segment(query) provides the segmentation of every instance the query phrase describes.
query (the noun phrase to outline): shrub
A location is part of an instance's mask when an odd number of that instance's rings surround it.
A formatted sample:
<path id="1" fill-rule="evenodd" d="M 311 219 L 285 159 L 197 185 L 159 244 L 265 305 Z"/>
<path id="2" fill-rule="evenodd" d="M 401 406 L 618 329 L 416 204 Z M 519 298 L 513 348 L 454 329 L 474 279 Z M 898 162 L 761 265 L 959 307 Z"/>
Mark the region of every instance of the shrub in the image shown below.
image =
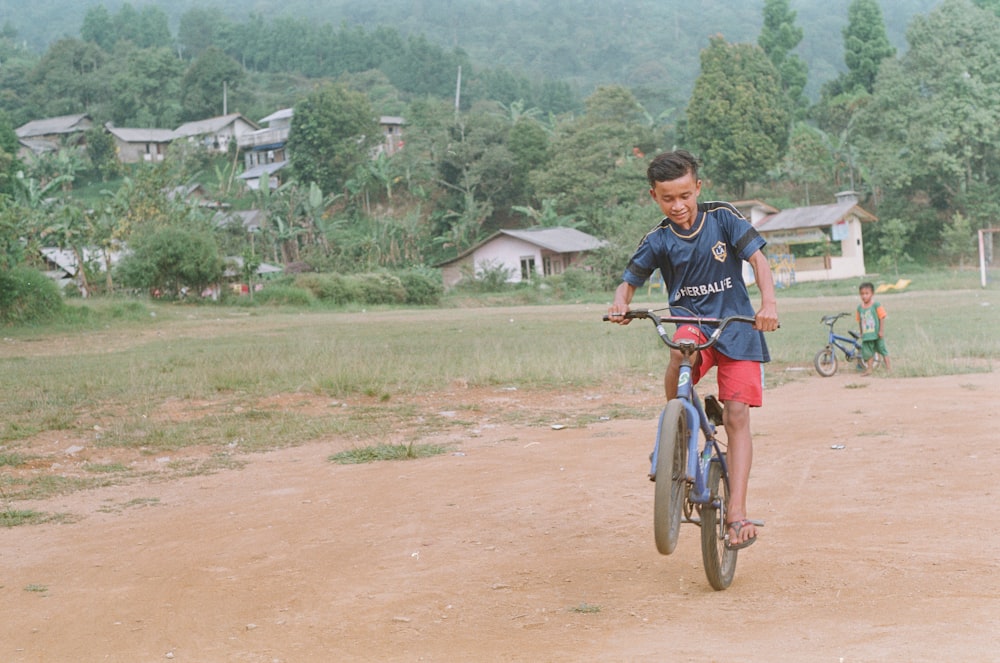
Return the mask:
<path id="1" fill-rule="evenodd" d="M 10 325 L 51 321 L 64 313 L 65 305 L 56 283 L 36 270 L 24 268 L 15 268 L 0 272 L 0 323 Z"/>
<path id="2" fill-rule="evenodd" d="M 546 279 L 557 293 L 564 294 L 576 294 L 601 291 L 603 289 L 600 276 L 595 272 L 573 267 L 565 270 L 562 274 L 551 276 Z"/>
<path id="3" fill-rule="evenodd" d="M 297 276 L 294 281 L 295 286 L 309 291 L 317 299 L 324 302 L 331 302 L 337 304 L 344 304 L 356 301 L 360 298 L 360 285 L 355 279 L 338 274 L 327 274 L 305 273 Z"/>
<path id="4" fill-rule="evenodd" d="M 399 273 L 398 276 L 406 292 L 405 303 L 419 305 L 435 305 L 440 303 L 444 290 L 441 275 L 438 270 L 416 268 Z"/>
<path id="5" fill-rule="evenodd" d="M 258 292 L 254 293 L 254 302 L 263 305 L 309 306 L 315 302 L 316 298 L 310 290 L 295 286 L 279 285 L 268 285 Z"/>
<path id="6" fill-rule="evenodd" d="M 506 267 L 501 263 L 493 261 L 484 261 L 473 267 L 470 263 L 463 265 L 460 269 L 462 277 L 456 286 L 456 290 L 475 293 L 491 293 L 507 291 L 512 287 L 509 281 L 512 275 L 512 270 Z"/>
<path id="7" fill-rule="evenodd" d="M 359 302 L 365 304 L 397 304 L 405 302 L 407 294 L 400 278 L 389 273 L 379 273 L 359 274 L 352 277 L 357 280 L 359 292 Z"/>

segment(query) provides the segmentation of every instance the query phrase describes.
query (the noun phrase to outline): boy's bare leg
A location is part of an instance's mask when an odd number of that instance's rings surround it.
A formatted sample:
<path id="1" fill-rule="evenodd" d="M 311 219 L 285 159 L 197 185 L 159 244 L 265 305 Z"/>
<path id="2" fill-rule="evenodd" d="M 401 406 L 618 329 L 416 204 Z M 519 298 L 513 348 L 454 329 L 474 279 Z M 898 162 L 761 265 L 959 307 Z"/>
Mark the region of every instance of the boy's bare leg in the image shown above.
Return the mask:
<path id="1" fill-rule="evenodd" d="M 749 477 L 752 463 L 752 438 L 750 426 L 750 408 L 747 404 L 734 401 L 726 401 L 724 409 L 724 424 L 727 435 L 727 458 L 730 492 L 726 518 L 727 523 L 738 522 L 747 518 L 747 494 Z M 742 543 L 756 536 L 756 527 L 750 523 L 739 530 L 737 539 L 729 542 L 734 545 Z M 735 530 L 729 529 L 731 535 Z"/>
<path id="2" fill-rule="evenodd" d="M 874 361 L 874 355 L 866 361 L 866 369 L 862 372 L 861 376 L 869 376 L 872 372 Z"/>

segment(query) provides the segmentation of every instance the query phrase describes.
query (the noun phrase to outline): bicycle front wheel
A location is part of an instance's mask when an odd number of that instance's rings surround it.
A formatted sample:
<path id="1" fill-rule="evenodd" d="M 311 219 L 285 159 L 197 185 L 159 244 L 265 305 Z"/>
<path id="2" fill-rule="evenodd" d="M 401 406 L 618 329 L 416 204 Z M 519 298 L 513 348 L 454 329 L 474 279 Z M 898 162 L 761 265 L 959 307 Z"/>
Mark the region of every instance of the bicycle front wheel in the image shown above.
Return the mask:
<path id="1" fill-rule="evenodd" d="M 725 517 L 729 496 L 728 483 L 722 476 L 722 462 L 714 461 L 709 465 L 708 484 L 711 495 L 711 501 L 701 507 L 701 539 L 703 560 L 706 576 L 713 589 L 724 590 L 731 584 L 735 573 L 738 551 L 726 548 L 725 543 L 726 530 Z"/>
<path id="2" fill-rule="evenodd" d="M 654 501 L 654 534 L 657 550 L 664 555 L 671 554 L 677 546 L 686 486 L 686 465 L 688 438 L 687 419 L 683 401 L 675 399 L 668 402 L 661 415 L 659 430 Z"/>
<path id="3" fill-rule="evenodd" d="M 832 347 L 828 346 L 816 354 L 814 358 L 814 366 L 819 375 L 826 377 L 831 377 L 837 372 L 838 362 L 835 351 Z"/>

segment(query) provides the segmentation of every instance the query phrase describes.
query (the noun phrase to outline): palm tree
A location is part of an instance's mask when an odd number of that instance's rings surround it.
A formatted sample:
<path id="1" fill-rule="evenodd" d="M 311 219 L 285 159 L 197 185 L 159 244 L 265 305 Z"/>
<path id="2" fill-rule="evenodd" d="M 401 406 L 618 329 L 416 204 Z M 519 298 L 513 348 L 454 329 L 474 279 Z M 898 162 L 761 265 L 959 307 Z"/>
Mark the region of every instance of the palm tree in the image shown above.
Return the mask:
<path id="1" fill-rule="evenodd" d="M 76 264 L 76 275 L 82 296 L 87 297 L 90 291 L 86 273 L 84 257 L 84 247 L 89 239 L 89 230 L 85 212 L 79 205 L 66 202 L 60 205 L 50 219 L 50 223 L 40 234 L 41 238 L 51 237 L 59 250 L 71 250 Z"/>

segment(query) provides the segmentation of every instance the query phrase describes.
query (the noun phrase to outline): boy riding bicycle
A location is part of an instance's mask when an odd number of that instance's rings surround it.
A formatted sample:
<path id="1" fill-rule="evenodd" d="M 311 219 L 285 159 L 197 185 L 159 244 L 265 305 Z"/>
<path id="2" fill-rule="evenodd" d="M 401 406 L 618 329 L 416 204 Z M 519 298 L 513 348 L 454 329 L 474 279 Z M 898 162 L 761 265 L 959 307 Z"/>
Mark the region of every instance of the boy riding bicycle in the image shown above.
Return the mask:
<path id="1" fill-rule="evenodd" d="M 752 439 L 750 427 L 750 408 L 762 406 L 763 386 L 762 363 L 770 360 L 762 332 L 778 328 L 777 308 L 770 266 L 761 250 L 766 242 L 732 205 L 722 202 L 697 203 L 701 190 L 697 160 L 685 150 L 658 155 L 647 168 L 650 194 L 666 217 L 643 238 L 626 268 L 609 311 L 612 321 L 627 325 L 631 321 L 624 318 L 636 289 L 644 284 L 655 269 L 659 268 L 669 293 L 669 305 L 680 314 L 719 318 L 734 315 L 754 316 L 755 326 L 731 325 L 725 329 L 716 346 L 699 354 L 694 363 L 695 383 L 715 365 L 720 399 L 724 404 L 723 423 L 727 432 L 730 488 L 727 529 L 727 547 L 743 548 L 756 541 L 756 527 L 747 517 L 747 489 L 752 460 Z M 666 399 L 675 398 L 681 356 L 679 351 L 672 350 L 670 362 L 664 374 Z M 751 263 L 761 295 L 761 306 L 755 314 L 743 277 L 743 261 Z M 707 339 L 707 334 L 696 325 L 681 325 L 673 338 Z"/>

